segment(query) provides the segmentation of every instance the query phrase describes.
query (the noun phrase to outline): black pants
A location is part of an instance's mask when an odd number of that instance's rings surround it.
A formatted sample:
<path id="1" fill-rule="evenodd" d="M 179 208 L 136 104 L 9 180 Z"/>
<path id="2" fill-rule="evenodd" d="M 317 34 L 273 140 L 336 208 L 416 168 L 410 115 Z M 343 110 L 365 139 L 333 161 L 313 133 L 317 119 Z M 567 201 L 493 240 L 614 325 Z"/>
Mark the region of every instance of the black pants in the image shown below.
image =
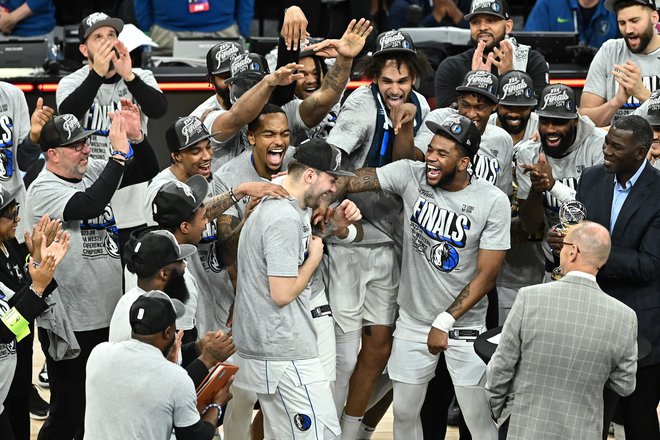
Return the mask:
<path id="1" fill-rule="evenodd" d="M 38 436 L 38 440 L 83 439 L 84 430 L 85 392 L 86 364 L 93 347 L 109 339 L 109 328 L 75 333 L 81 351 L 78 357 L 69 360 L 55 361 L 48 355 L 49 340 L 45 331 L 39 328 L 39 338 L 41 342 L 43 351 L 46 357 L 51 395 L 50 404 L 50 414 L 41 429 Z"/>
<path id="2" fill-rule="evenodd" d="M 4 404 L 5 409 L 3 413 L 10 425 L 13 436 L 16 440 L 30 440 L 30 428 L 29 407 L 30 395 L 32 384 L 32 359 L 33 355 L 34 323 L 30 324 L 30 334 L 17 344 L 17 361 L 16 368 L 10 389 Z M 0 437 L 5 438 L 6 430 L 0 429 Z"/>
<path id="3" fill-rule="evenodd" d="M 618 399 L 625 429 L 626 440 L 656 440 L 660 439 L 660 431 L 656 409 L 660 400 L 660 363 L 652 365 L 646 366 L 639 368 L 636 375 L 636 389 L 630 396 Z"/>

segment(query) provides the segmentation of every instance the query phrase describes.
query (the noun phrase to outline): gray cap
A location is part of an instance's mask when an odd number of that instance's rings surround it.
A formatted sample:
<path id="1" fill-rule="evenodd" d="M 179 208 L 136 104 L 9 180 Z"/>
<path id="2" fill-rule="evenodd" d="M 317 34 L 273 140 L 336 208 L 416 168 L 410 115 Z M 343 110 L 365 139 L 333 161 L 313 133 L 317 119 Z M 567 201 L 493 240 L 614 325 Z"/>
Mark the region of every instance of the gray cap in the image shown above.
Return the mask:
<path id="1" fill-rule="evenodd" d="M 539 117 L 566 119 L 574 119 L 578 118 L 575 95 L 573 89 L 563 84 L 553 84 L 545 87 L 541 94 L 536 112 Z"/>
<path id="2" fill-rule="evenodd" d="M 647 114 L 646 119 L 650 125 L 655 126 L 660 126 L 660 90 L 657 90 L 652 93 L 647 101 Z"/>
<path id="3" fill-rule="evenodd" d="M 479 149 L 481 138 L 479 131 L 475 124 L 469 119 L 461 115 L 456 114 L 448 117 L 439 124 L 430 120 L 426 122 L 427 127 L 436 135 L 439 131 L 466 148 L 472 155 L 476 154 Z"/>

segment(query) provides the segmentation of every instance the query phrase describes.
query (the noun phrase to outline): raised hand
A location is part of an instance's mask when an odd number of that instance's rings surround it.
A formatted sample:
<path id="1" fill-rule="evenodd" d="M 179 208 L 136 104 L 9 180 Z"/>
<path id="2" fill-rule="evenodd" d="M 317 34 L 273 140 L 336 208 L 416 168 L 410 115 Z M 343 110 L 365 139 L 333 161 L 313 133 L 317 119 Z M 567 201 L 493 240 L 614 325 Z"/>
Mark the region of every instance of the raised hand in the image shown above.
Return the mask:
<path id="1" fill-rule="evenodd" d="M 332 222 L 339 228 L 343 229 L 347 227 L 352 223 L 361 220 L 362 217 L 361 212 L 354 202 L 346 199 L 335 209 L 332 218 Z"/>
<path id="2" fill-rule="evenodd" d="M 104 77 L 112 70 L 114 69 L 114 61 L 117 57 L 114 48 L 114 43 L 110 40 L 106 40 L 100 47 L 94 55 L 93 65 L 93 69 L 99 76 Z"/>
<path id="3" fill-rule="evenodd" d="M 487 44 L 483 41 L 479 41 L 473 55 L 472 62 L 471 70 L 484 70 L 490 72 L 492 66 L 493 60 L 490 56 L 484 62 L 484 51 Z"/>
<path id="4" fill-rule="evenodd" d="M 234 190 L 235 195 L 240 198 L 246 195 L 256 198 L 260 198 L 268 196 L 277 198 L 288 197 L 288 192 L 280 185 L 264 182 L 244 182 L 236 187 Z"/>
<path id="5" fill-rule="evenodd" d="M 43 105 L 43 98 L 39 97 L 37 101 L 35 110 L 31 117 L 30 140 L 33 144 L 37 144 L 39 141 L 41 132 L 45 123 L 53 117 L 55 113 L 54 109 Z"/>
<path id="6" fill-rule="evenodd" d="M 552 174 L 552 170 L 546 159 L 545 154 L 541 152 L 538 163 L 533 164 L 522 164 L 520 165 L 524 173 L 529 172 L 532 188 L 532 192 L 539 194 L 545 191 L 551 190 L 555 183 L 555 180 Z"/>
<path id="7" fill-rule="evenodd" d="M 308 21 L 302 10 L 297 6 L 291 6 L 286 10 L 281 31 L 281 35 L 284 39 L 288 50 L 297 50 L 301 38 L 306 38 Z"/>
<path id="8" fill-rule="evenodd" d="M 417 109 L 415 105 L 411 103 L 405 103 L 394 107 L 393 108 L 390 113 L 390 118 L 392 122 L 394 130 L 395 135 L 397 135 L 402 125 L 410 123 L 415 119 Z"/>
<path id="9" fill-rule="evenodd" d="M 121 109 L 120 116 L 121 114 L 122 121 L 125 127 L 128 139 L 139 139 L 142 137 L 141 126 L 141 115 L 139 106 L 135 104 L 129 99 L 122 98 L 120 101 Z"/>
<path id="10" fill-rule="evenodd" d="M 513 46 L 509 40 L 503 40 L 499 45 L 499 47 L 495 47 L 492 53 L 488 55 L 488 59 L 491 60 L 491 64 L 496 66 L 498 70 L 498 75 L 502 75 L 512 70 L 513 70 L 513 53 L 514 51 Z"/>
<path id="11" fill-rule="evenodd" d="M 332 39 L 325 40 L 319 43 L 309 46 L 308 49 L 314 50 L 317 55 L 325 57 L 334 58 L 341 56 L 347 58 L 353 58 L 358 55 L 365 45 L 366 39 L 374 29 L 370 25 L 370 21 L 363 18 L 358 21 L 354 19 L 350 22 L 345 32 L 340 40 Z"/>
<path id="12" fill-rule="evenodd" d="M 617 83 L 624 88 L 627 95 L 636 97 L 641 101 L 645 101 L 650 96 L 650 92 L 644 85 L 642 81 L 641 71 L 639 67 L 629 60 L 625 64 L 615 65 L 612 73 Z M 623 102 L 627 101 L 627 97 Z M 617 98 L 621 98 L 619 95 Z"/>
<path id="13" fill-rule="evenodd" d="M 132 63 L 128 49 L 121 40 L 115 40 L 114 48 L 115 48 L 113 61 L 116 72 L 121 76 L 123 80 L 128 82 L 132 81 L 136 77 L 132 70 Z"/>
<path id="14" fill-rule="evenodd" d="M 295 63 L 290 63 L 282 67 L 281 67 L 274 72 L 268 75 L 264 78 L 271 87 L 281 86 L 285 86 L 293 83 L 299 79 L 303 79 L 305 75 L 296 72 L 305 66 Z"/>
<path id="15" fill-rule="evenodd" d="M 108 113 L 111 123 L 109 134 L 110 143 L 113 149 L 128 154 L 129 152 L 129 143 L 126 131 L 126 127 L 121 116 L 121 111 L 116 110 Z"/>

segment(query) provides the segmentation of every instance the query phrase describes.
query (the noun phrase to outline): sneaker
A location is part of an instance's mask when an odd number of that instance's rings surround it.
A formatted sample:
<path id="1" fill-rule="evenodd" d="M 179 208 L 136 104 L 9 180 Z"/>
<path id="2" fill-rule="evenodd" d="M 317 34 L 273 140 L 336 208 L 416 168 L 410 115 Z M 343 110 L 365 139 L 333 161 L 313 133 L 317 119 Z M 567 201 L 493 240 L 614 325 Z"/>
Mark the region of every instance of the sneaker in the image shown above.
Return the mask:
<path id="1" fill-rule="evenodd" d="M 32 385 L 32 389 L 30 393 L 29 407 L 30 413 L 30 418 L 37 420 L 44 420 L 48 417 L 49 411 L 49 403 L 44 400 L 39 393 L 35 385 Z"/>
<path id="2" fill-rule="evenodd" d="M 38 375 L 38 383 L 41 387 L 45 388 L 49 388 L 49 380 L 46 363 L 44 363 L 42 368 Z"/>
<path id="3" fill-rule="evenodd" d="M 461 411 L 456 399 L 454 398 L 448 410 L 447 425 L 456 427 L 460 425 Z"/>

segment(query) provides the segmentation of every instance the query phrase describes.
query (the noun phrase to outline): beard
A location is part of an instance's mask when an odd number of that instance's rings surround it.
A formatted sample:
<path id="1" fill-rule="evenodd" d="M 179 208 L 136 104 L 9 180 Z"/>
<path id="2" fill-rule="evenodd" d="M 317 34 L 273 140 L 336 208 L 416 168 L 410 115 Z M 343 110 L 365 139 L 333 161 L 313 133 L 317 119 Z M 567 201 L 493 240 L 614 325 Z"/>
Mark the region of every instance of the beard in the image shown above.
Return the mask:
<path id="1" fill-rule="evenodd" d="M 624 35 L 624 40 L 628 48 L 631 52 L 636 54 L 643 53 L 646 49 L 650 43 L 653 37 L 654 33 L 654 27 L 651 25 L 644 30 L 639 36 L 640 40 L 639 45 L 636 49 L 632 49 Z"/>
<path id="2" fill-rule="evenodd" d="M 433 188 L 440 188 L 448 184 L 453 181 L 457 173 L 457 169 L 456 165 L 453 169 L 449 170 L 442 170 L 442 175 L 439 181 L 435 184 L 430 184 L 427 178 L 427 183 Z"/>
<path id="3" fill-rule="evenodd" d="M 507 117 L 503 117 L 498 114 L 497 118 L 500 123 L 502 128 L 506 131 L 511 134 L 519 134 L 525 131 L 529 120 L 529 116 L 527 117 L 522 116 L 519 118 L 510 118 L 512 119 L 520 119 L 521 123 L 520 125 L 512 125 L 508 122 L 509 118 Z"/>
<path id="4" fill-rule="evenodd" d="M 174 269 L 166 285 L 163 290 L 170 298 L 178 300 L 185 304 L 189 298 L 189 291 L 185 282 L 184 271 L 179 271 L 178 269 Z"/>
<path id="5" fill-rule="evenodd" d="M 490 52 L 492 52 L 494 48 L 499 46 L 499 44 L 503 41 L 505 37 L 504 35 L 499 38 L 496 38 L 493 34 L 492 38 L 494 39 L 489 43 L 488 43 L 484 49 L 484 55 L 486 55 Z M 479 39 L 470 38 L 475 47 L 479 44 Z"/>
<path id="6" fill-rule="evenodd" d="M 560 140 L 558 146 L 554 147 L 549 147 L 547 144 L 547 134 L 539 134 L 542 146 L 543 152 L 547 155 L 554 158 L 559 159 L 564 157 L 568 155 L 568 150 L 574 142 L 576 137 L 577 129 L 572 129 L 567 134 L 560 135 Z"/>
<path id="7" fill-rule="evenodd" d="M 230 101 L 230 92 L 228 87 L 223 88 L 219 87 L 216 85 L 214 85 L 215 89 L 217 95 L 221 98 L 223 106 L 227 110 L 231 109 L 232 105 Z"/>
<path id="8" fill-rule="evenodd" d="M 176 337 L 176 333 L 175 333 L 171 340 L 162 352 L 164 357 L 167 357 L 172 349 L 172 348 L 174 345 Z"/>

